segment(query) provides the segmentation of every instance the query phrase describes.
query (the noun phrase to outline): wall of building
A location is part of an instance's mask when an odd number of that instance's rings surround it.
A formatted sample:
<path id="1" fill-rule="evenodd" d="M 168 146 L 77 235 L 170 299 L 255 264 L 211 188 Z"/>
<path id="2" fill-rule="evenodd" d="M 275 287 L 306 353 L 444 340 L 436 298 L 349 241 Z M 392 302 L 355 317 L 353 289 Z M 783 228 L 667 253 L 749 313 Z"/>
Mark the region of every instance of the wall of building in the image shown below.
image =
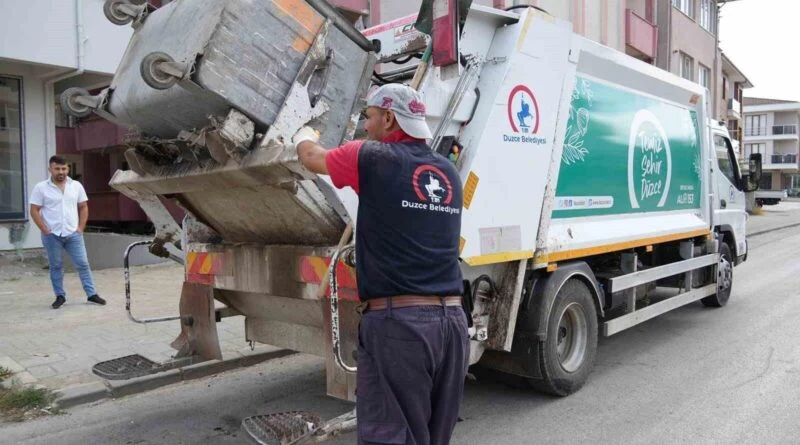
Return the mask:
<path id="1" fill-rule="evenodd" d="M 529 4 L 543 9 L 555 17 L 572 22 L 574 31 L 591 39 L 624 52 L 625 48 L 625 16 L 626 0 L 504 0 L 504 7 L 520 4 Z M 386 0 L 379 0 L 380 22 L 386 22 L 403 16 L 417 13 L 421 4 L 421 0 L 408 1 Z M 495 6 L 496 0 L 474 0 L 473 4 L 478 4 L 486 6 Z M 631 0 L 641 1 L 643 5 L 646 0 Z"/>
<path id="2" fill-rule="evenodd" d="M 683 52 L 694 59 L 693 79 L 696 83 L 699 78 L 700 63 L 712 71 L 710 88 L 711 92 L 717 92 L 717 97 L 721 97 L 721 68 L 714 69 L 717 52 L 717 46 L 716 37 L 704 29 L 696 22 L 678 9 L 671 7 L 671 36 L 670 71 L 675 74 L 680 74 L 680 53 Z M 718 101 L 713 102 L 711 109 L 715 111 L 719 110 Z"/>
<path id="3" fill-rule="evenodd" d="M 114 74 L 131 38 L 133 31 L 131 25 L 120 26 L 114 25 L 105 18 L 102 9 L 104 0 L 81 0 L 83 9 L 85 48 L 85 70 L 92 72 Z"/>
<path id="4" fill-rule="evenodd" d="M 47 178 L 47 159 L 56 152 L 53 143 L 46 149 L 44 112 L 45 108 L 45 90 L 44 82 L 38 77 L 49 70 L 44 68 L 0 60 L 0 75 L 22 78 L 23 136 L 23 150 L 25 185 L 26 190 L 25 195 L 26 209 L 28 204 L 29 192 L 35 184 Z M 16 234 L 20 223 L 0 223 L 0 250 L 10 250 L 18 248 L 33 248 L 41 246 L 38 229 L 31 223 L 24 223 L 21 240 L 13 243 L 11 238 L 12 226 Z"/>
<path id="5" fill-rule="evenodd" d="M 77 19 L 76 6 L 80 5 L 83 17 L 85 60 L 85 69 L 89 71 L 113 73 L 126 47 L 132 33 L 131 26 L 117 26 L 110 23 L 103 14 L 103 0 L 26 0 L 22 2 L 14 2 L 14 6 L 4 6 L 0 18 L 0 58 L 22 61 L 58 67 L 76 68 L 78 63 L 77 38 Z"/>
<path id="6" fill-rule="evenodd" d="M 795 112 L 778 112 L 774 114 L 774 120 L 773 125 L 798 125 L 798 114 Z"/>

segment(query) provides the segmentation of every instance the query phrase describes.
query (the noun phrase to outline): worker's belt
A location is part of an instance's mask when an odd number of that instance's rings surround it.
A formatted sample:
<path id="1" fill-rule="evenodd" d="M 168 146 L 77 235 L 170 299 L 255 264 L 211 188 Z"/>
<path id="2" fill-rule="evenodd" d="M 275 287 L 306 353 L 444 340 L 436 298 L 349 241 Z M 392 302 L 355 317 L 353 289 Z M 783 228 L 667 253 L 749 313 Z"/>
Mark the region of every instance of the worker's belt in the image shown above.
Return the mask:
<path id="1" fill-rule="evenodd" d="M 462 306 L 462 296 L 456 296 L 441 297 L 433 296 L 403 295 L 401 296 L 371 299 L 363 303 L 364 309 L 371 311 L 388 309 L 389 305 L 389 300 L 391 300 L 391 308 L 400 308 L 424 306 Z"/>

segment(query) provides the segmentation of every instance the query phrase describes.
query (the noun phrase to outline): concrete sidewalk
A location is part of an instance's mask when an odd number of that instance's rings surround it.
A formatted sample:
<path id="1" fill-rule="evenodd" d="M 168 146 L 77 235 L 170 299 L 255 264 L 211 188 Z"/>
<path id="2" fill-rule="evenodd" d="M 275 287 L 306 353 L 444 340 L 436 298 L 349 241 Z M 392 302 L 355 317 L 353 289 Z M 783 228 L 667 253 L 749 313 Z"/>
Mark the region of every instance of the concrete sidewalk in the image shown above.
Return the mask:
<path id="1" fill-rule="evenodd" d="M 166 361 L 175 352 L 169 345 L 180 331 L 179 321 L 142 325 L 130 321 L 124 308 L 124 282 L 121 268 L 95 271 L 94 275 L 99 294 L 109 302 L 105 307 L 87 303 L 78 278 L 74 273 L 66 273 L 67 303 L 57 311 L 50 308 L 53 299 L 47 270 L 42 269 L 41 262 L 31 261 L 28 267 L 15 266 L 12 277 L 7 266 L 0 277 L 0 365 L 17 373 L 12 377 L 22 384 L 38 384 L 70 394 L 74 387 L 102 389 L 105 381 L 91 373 L 91 367 L 97 362 L 137 353 L 155 361 Z M 136 317 L 176 315 L 183 276 L 183 266 L 171 264 L 134 267 L 131 272 L 132 310 Z M 247 365 L 269 357 L 277 348 L 258 346 L 252 352 L 245 340 L 243 316 L 225 318 L 217 326 L 224 360 Z M 211 362 L 219 370 L 226 366 Z"/>

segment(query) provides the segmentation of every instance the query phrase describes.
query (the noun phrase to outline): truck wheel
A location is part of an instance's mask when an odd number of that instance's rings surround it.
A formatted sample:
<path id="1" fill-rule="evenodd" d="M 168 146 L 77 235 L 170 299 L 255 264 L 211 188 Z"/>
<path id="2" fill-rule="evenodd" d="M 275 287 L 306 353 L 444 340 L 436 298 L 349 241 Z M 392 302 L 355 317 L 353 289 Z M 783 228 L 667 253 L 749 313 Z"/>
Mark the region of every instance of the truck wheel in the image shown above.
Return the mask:
<path id="1" fill-rule="evenodd" d="M 59 104 L 64 112 L 72 116 L 80 118 L 86 117 L 92 114 L 93 109 L 85 105 L 77 103 L 74 99 L 84 96 L 92 96 L 89 92 L 83 88 L 71 87 L 64 91 L 59 97 Z"/>
<path id="2" fill-rule="evenodd" d="M 530 380 L 531 386 L 540 391 L 559 396 L 566 396 L 580 389 L 586 381 L 593 367 L 596 354 L 598 335 L 598 321 L 592 295 L 588 287 L 580 280 L 570 279 L 561 288 L 555 299 L 552 310 L 548 317 L 547 340 L 539 344 L 539 367 L 543 378 Z"/>
<path id="3" fill-rule="evenodd" d="M 708 307 L 722 307 L 726 305 L 729 299 L 732 290 L 733 278 L 733 269 L 734 265 L 731 250 L 728 244 L 723 242 L 720 248 L 721 257 L 719 262 L 717 274 L 718 290 L 717 294 L 705 298 L 701 300 L 704 305 Z"/>
<path id="4" fill-rule="evenodd" d="M 106 18 L 112 23 L 116 25 L 121 26 L 131 23 L 134 19 L 134 18 L 117 9 L 119 5 L 128 4 L 132 4 L 127 0 L 106 0 L 103 6 L 103 11 Z"/>

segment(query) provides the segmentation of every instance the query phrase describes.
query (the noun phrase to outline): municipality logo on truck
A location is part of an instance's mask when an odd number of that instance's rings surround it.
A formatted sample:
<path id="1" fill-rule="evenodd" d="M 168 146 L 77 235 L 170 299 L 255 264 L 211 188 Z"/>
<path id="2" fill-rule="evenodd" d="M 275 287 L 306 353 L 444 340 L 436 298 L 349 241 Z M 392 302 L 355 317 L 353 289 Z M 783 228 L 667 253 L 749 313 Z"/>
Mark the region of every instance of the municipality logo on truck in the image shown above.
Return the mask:
<path id="1" fill-rule="evenodd" d="M 666 204 L 669 193 L 672 171 L 670 144 L 664 128 L 655 115 L 648 110 L 644 109 L 637 112 L 634 117 L 629 136 L 628 153 L 628 187 L 630 203 L 633 209 L 638 209 L 643 206 L 661 208 Z"/>
<path id="2" fill-rule="evenodd" d="M 506 142 L 532 144 L 539 145 L 546 144 L 546 138 L 536 136 L 539 129 L 540 119 L 538 103 L 534 94 L 527 86 L 521 84 L 516 86 L 510 91 L 507 103 L 507 110 L 509 126 L 513 133 L 509 133 L 503 134 L 503 141 Z"/>

